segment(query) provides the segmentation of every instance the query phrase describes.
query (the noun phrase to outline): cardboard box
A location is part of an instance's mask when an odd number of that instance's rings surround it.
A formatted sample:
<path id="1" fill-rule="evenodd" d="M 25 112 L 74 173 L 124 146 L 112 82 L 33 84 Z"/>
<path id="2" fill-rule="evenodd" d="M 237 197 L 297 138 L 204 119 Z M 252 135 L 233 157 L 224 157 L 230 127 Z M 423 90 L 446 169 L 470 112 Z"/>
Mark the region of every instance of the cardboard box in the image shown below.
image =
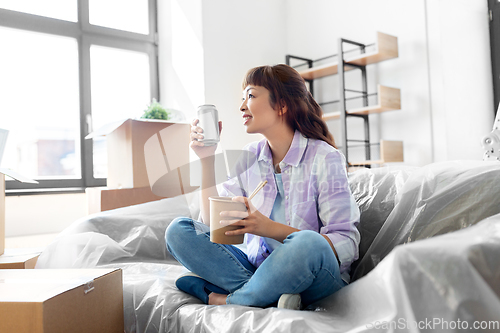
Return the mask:
<path id="1" fill-rule="evenodd" d="M 121 269 L 48 269 L 20 270 L 0 270 L 0 332 L 31 333 L 86 333 L 90 332 L 109 333 L 123 333 L 124 329 L 123 294 L 122 275 Z"/>
<path id="2" fill-rule="evenodd" d="M 0 254 L 1 256 L 4 252 L 5 246 L 5 177 L 3 173 L 0 173 Z"/>
<path id="3" fill-rule="evenodd" d="M 5 244 L 5 175 L 6 175 L 18 181 L 30 183 L 39 183 L 35 181 L 27 178 L 18 174 L 10 169 L 0 168 L 0 255 L 4 254 Z"/>
<path id="4" fill-rule="evenodd" d="M 128 206 L 135 205 L 158 200 L 163 199 L 163 198 L 152 193 L 150 187 L 118 189 L 110 189 L 106 187 L 88 187 L 86 191 L 88 214 L 92 214 L 100 212 Z"/>
<path id="5" fill-rule="evenodd" d="M 31 249 L 15 249 L 5 249 L 4 254 L 0 256 L 0 269 L 34 269 L 38 258 L 41 253 L 41 250 Z"/>
<path id="6" fill-rule="evenodd" d="M 108 171 L 107 188 L 138 188 L 152 186 L 158 177 L 158 172 L 171 172 L 182 166 L 189 164 L 190 124 L 146 119 L 126 119 L 106 126 L 88 135 L 86 139 L 101 136 L 107 136 Z M 170 185 L 178 188 L 182 187 L 182 179 L 178 178 L 180 174 L 173 179 Z M 162 168 L 157 172 L 151 170 L 156 167 L 158 161 L 162 164 Z M 150 175 L 154 174 L 151 185 L 148 175 L 148 163 L 149 161 Z"/>

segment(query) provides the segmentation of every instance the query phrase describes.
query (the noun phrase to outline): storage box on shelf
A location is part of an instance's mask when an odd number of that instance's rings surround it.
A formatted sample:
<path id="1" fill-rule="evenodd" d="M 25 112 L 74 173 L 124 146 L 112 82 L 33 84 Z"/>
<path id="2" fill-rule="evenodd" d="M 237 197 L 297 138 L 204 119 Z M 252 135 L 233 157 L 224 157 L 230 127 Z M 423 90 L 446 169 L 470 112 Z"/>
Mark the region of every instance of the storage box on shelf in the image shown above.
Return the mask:
<path id="1" fill-rule="evenodd" d="M 36 332 L 65 333 L 69 332 L 76 333 L 92 332 L 109 333 L 124 333 L 123 292 L 122 271 L 118 269 L 36 269 L 32 270 L 18 269 L 0 270 L 0 332 L 32 333 Z"/>
<path id="2" fill-rule="evenodd" d="M 322 65 L 314 66 L 314 63 L 325 58 L 315 60 L 287 55 L 287 65 L 294 58 L 305 61 L 310 68 L 298 72 L 310 85 L 310 91 L 314 96 L 314 89 L 313 80 L 332 75 L 339 74 L 340 92 L 340 100 L 333 102 L 341 105 L 340 111 L 325 113 L 323 117 L 325 121 L 336 119 L 341 120 L 341 129 L 342 135 L 341 146 L 349 165 L 364 165 L 381 164 L 389 162 L 403 162 L 403 143 L 399 141 L 380 141 L 380 158 L 376 160 L 371 160 L 370 146 L 374 143 L 370 143 L 369 126 L 369 115 L 371 114 L 402 109 L 400 89 L 377 85 L 377 105 L 368 105 L 368 99 L 366 66 L 372 64 L 398 57 L 398 41 L 397 37 L 377 32 L 377 40 L 371 52 L 366 50 L 371 46 L 340 38 L 339 42 L 339 53 L 334 61 Z M 346 109 L 346 103 L 345 92 L 350 90 L 345 88 L 344 72 L 355 69 L 361 70 L 363 91 L 358 91 L 363 99 L 363 107 L 352 109 Z M 360 117 L 364 120 L 365 136 L 364 140 L 353 140 L 349 139 L 346 118 L 350 116 Z M 349 160 L 349 145 L 350 141 L 364 141 L 366 161 L 353 163 Z M 353 55 L 343 51 L 343 43 L 351 44 L 360 48 L 360 53 Z"/>

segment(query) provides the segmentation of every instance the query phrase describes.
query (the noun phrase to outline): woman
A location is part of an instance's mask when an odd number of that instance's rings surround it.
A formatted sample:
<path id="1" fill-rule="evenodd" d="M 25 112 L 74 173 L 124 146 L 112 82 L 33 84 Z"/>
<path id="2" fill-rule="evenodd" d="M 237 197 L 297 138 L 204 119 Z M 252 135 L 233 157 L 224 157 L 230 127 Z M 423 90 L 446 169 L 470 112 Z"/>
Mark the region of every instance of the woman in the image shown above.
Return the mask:
<path id="1" fill-rule="evenodd" d="M 209 196 L 219 196 L 215 187 L 214 160 L 215 146 L 205 146 L 197 140 L 203 138 L 202 130 L 196 126 L 198 119 L 192 122 L 190 146 L 202 161 L 201 223 L 188 218 L 176 218 L 165 232 L 168 250 L 177 260 L 193 273 L 182 276 L 175 282 L 178 288 L 199 298 L 207 304 L 234 304 L 263 307 L 277 304 L 279 307 L 299 309 L 336 292 L 348 283 L 350 264 L 358 258 L 359 233 L 356 227 L 359 222 L 359 212 L 348 186 L 344 156 L 335 147 L 333 138 L 322 118 L 322 110 L 307 90 L 304 80 L 293 68 L 283 64 L 250 69 L 243 83 L 243 97 L 240 110 L 247 133 L 261 133 L 266 139 L 248 145 L 244 148 L 256 157 L 238 162 L 238 176 L 223 183 L 221 196 L 234 196 L 233 200 L 246 203 L 248 212 L 222 212 L 223 225 L 232 224 L 242 226 L 238 230 L 227 232 L 228 236 L 246 233 L 246 252 L 234 246 L 212 243 L 209 239 Z M 267 185 L 250 202 L 246 198 L 262 180 L 268 180 Z M 222 122 L 218 129 L 222 132 Z"/>

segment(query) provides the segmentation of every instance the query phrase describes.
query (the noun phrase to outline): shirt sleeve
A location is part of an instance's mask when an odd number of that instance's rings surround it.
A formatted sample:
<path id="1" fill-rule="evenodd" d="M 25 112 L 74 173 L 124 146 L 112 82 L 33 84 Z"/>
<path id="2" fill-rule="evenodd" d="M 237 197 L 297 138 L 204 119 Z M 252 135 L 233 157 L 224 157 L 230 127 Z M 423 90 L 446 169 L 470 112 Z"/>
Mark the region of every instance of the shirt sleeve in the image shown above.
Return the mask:
<path id="1" fill-rule="evenodd" d="M 358 259 L 360 236 L 357 226 L 360 218 L 360 211 L 350 190 L 347 177 L 345 158 L 338 150 L 327 154 L 318 171 L 317 183 L 318 187 L 318 215 L 323 224 L 320 230 L 320 234 L 326 235 L 331 241 L 339 257 L 341 271 L 349 269 L 351 263 Z"/>

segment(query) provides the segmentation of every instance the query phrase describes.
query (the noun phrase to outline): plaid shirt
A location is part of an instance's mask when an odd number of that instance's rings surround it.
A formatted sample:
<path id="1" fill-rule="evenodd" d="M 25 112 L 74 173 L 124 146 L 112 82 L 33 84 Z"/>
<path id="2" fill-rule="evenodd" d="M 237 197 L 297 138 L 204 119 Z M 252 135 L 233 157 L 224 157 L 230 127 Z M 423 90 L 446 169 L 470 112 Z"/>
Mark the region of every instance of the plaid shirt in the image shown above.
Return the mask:
<path id="1" fill-rule="evenodd" d="M 301 230 L 313 230 L 329 237 L 337 252 L 340 262 L 340 272 L 344 281 L 349 282 L 350 264 L 358 258 L 358 248 L 360 237 L 357 227 L 360 216 L 359 209 L 350 191 L 347 178 L 345 159 L 342 153 L 324 141 L 306 138 L 296 130 L 291 145 L 285 157 L 279 164 L 282 171 L 282 178 L 285 194 L 284 200 L 286 224 Z M 219 187 L 219 196 L 248 196 L 264 179 L 269 183 L 250 201 L 264 216 L 270 216 L 277 193 L 276 183 L 273 175 L 274 169 L 271 151 L 267 139 L 248 144 L 244 149 L 249 152 L 240 158 L 229 179 Z M 250 261 L 257 268 L 269 254 L 260 236 L 246 234 L 247 254 Z"/>

